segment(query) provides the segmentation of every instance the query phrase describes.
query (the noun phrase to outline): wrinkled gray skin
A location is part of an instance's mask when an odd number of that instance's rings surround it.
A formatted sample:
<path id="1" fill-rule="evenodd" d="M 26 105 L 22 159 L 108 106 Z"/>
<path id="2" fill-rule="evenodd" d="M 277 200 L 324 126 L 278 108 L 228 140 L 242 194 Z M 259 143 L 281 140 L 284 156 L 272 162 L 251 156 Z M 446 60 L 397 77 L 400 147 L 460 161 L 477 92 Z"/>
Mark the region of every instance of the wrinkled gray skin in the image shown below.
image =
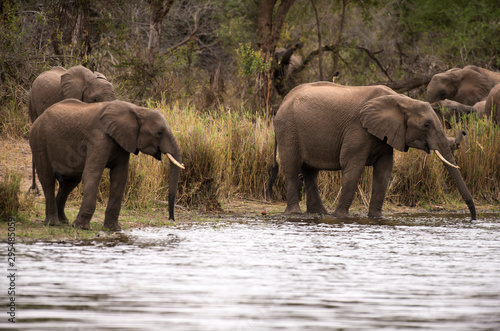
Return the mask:
<path id="1" fill-rule="evenodd" d="M 456 101 L 466 105 L 472 106 L 476 103 L 486 98 L 494 85 L 500 83 L 500 73 L 481 68 L 474 66 L 467 66 L 462 69 L 458 68 L 451 69 L 445 72 L 434 75 L 428 85 L 427 90 L 426 101 L 430 103 L 447 99 Z"/>
<path id="2" fill-rule="evenodd" d="M 324 82 L 299 85 L 285 97 L 274 119 L 275 132 L 282 170 L 286 180 L 287 190 L 287 202 L 286 213 L 300 213 L 298 189 L 300 185 L 299 174 L 302 173 L 305 184 L 307 213 L 328 213 L 321 200 L 317 182 L 319 170 L 342 170 L 342 187 L 338 204 L 333 215 L 341 217 L 347 216 L 365 166 L 373 166 L 373 184 L 368 217 L 381 217 L 383 203 L 393 167 L 393 149 L 406 152 L 409 147 L 421 149 L 428 153 L 432 150 L 438 150 L 450 164 L 456 164 L 449 141 L 444 132 L 441 123 L 429 103 L 415 100 L 397 93 L 385 86 L 366 86 L 350 87 Z M 470 210 L 472 220 L 476 218 L 475 208 L 472 197 L 458 169 L 445 165 Z M 272 188 L 272 180 L 268 185 Z"/>
<path id="3" fill-rule="evenodd" d="M 492 119 L 495 124 L 500 126 L 500 84 L 496 84 L 490 92 L 486 100 L 485 105 L 485 115 L 487 116 L 492 117 Z"/>
<path id="4" fill-rule="evenodd" d="M 74 99 L 69 99 L 58 103 L 49 108 L 35 121 L 30 130 L 29 140 L 35 165 L 43 190 L 46 202 L 46 212 L 45 225 L 57 225 L 68 222 L 63 208 L 71 191 L 83 180 L 84 184 L 83 198 L 79 213 L 72 226 L 88 230 L 96 205 L 96 197 L 100 179 L 105 168 L 110 168 L 110 191 L 108 205 L 105 213 L 104 228 L 119 232 L 118 218 L 127 178 L 130 153 L 142 152 L 161 160 L 162 154 L 169 153 L 181 163 L 181 152 L 169 126 L 160 111 L 139 107 L 128 102 L 118 101 L 88 104 Z M 171 164 L 169 176 L 169 218 L 174 220 L 174 207 L 180 168 Z M 59 191 L 55 197 L 55 180 L 59 181 Z"/>
<path id="5" fill-rule="evenodd" d="M 442 100 L 432 103 L 431 105 L 434 110 L 443 124 L 445 124 L 448 129 L 451 128 L 451 118 L 455 118 L 455 122 L 459 120 L 462 115 L 467 115 L 471 113 L 478 113 L 472 106 L 465 105 L 455 101 L 446 99 Z"/>
<path id="6" fill-rule="evenodd" d="M 65 99 L 72 98 L 88 103 L 108 101 L 112 101 L 116 99 L 113 86 L 102 73 L 94 72 L 82 66 L 76 66 L 67 70 L 61 67 L 55 67 L 40 74 L 33 83 L 28 96 L 28 111 L 32 123 L 48 108 L 54 104 Z M 30 190 L 38 191 L 35 178 L 35 170 L 33 166 L 33 172 L 32 177 L 33 181 Z"/>

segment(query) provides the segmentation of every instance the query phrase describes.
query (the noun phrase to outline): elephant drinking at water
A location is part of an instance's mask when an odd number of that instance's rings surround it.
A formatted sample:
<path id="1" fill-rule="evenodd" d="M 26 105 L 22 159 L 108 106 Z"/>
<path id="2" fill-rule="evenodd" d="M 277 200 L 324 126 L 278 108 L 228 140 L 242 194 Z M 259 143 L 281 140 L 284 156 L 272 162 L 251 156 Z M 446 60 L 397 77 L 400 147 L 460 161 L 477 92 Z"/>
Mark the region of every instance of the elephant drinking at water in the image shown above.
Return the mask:
<path id="1" fill-rule="evenodd" d="M 383 203 L 393 167 L 393 149 L 406 152 L 409 147 L 421 149 L 428 153 L 433 150 L 440 156 L 470 210 L 472 220 L 476 218 L 474 202 L 458 169 L 450 145 L 450 140 L 446 137 L 439 119 L 429 103 L 415 100 L 397 93 L 385 86 L 368 86 L 350 87 L 324 82 L 299 85 L 285 97 L 274 119 L 276 142 L 282 169 L 287 185 L 287 206 L 285 212 L 290 213 L 300 212 L 299 201 L 300 173 L 302 173 L 305 185 L 307 213 L 327 213 L 320 197 L 317 181 L 319 170 L 342 170 L 342 187 L 338 204 L 335 211 L 335 216 L 347 216 L 356 191 L 357 186 L 365 166 L 373 166 L 373 184 L 368 216 L 373 217 L 381 217 Z M 271 189 L 274 180 L 272 177 L 268 185 Z M 275 159 L 274 173 L 277 173 L 277 164 Z"/>
<path id="2" fill-rule="evenodd" d="M 169 218 L 174 220 L 174 208 L 177 186 L 182 165 L 180 149 L 166 120 L 159 111 L 140 107 L 133 104 L 117 100 L 109 102 L 87 104 L 74 99 L 68 99 L 55 104 L 38 117 L 30 129 L 29 138 L 33 159 L 43 190 L 46 202 L 45 225 L 55 225 L 68 222 L 64 212 L 65 203 L 71 191 L 83 180 L 84 184 L 82 204 L 73 226 L 88 229 L 96 207 L 96 198 L 100 179 L 105 168 L 110 168 L 110 191 L 108 205 L 105 213 L 104 228 L 116 231 L 120 229 L 118 221 L 122 198 L 127 180 L 130 153 L 143 152 L 161 161 L 162 154 L 166 154 L 171 162 L 169 176 Z M 55 180 L 59 181 L 59 191 L 55 197 Z"/>

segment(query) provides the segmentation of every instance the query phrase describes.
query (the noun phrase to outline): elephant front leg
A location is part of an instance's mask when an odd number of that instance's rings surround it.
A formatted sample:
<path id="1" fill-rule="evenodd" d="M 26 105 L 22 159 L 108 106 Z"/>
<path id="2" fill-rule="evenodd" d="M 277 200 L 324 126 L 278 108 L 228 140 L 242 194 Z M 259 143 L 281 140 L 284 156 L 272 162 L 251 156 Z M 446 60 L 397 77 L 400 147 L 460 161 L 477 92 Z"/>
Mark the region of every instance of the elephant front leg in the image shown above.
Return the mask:
<path id="1" fill-rule="evenodd" d="M 128 172 L 128 157 L 127 161 L 122 163 L 115 167 L 110 170 L 110 193 L 109 197 L 108 204 L 105 214 L 105 218 L 103 228 L 107 230 L 114 231 L 121 231 L 121 227 L 119 226 L 118 221 L 122 201 L 125 188 L 127 182 Z"/>
<path id="2" fill-rule="evenodd" d="M 334 213 L 334 216 L 339 217 L 345 217 L 349 215 L 349 209 L 354 199 L 357 188 L 359 181 L 364 169 L 364 162 L 351 162 L 352 166 L 346 166 L 342 171 L 342 185 L 341 192 L 338 204 Z"/>
<path id="3" fill-rule="evenodd" d="M 389 182 L 391 177 L 393 166 L 393 151 L 391 148 L 391 152 L 381 157 L 374 163 L 373 168 L 373 176 L 372 193 L 369 208 L 368 217 L 382 217 L 382 208 L 386 193 Z"/>
<path id="4" fill-rule="evenodd" d="M 86 230 L 90 230 L 90 221 L 95 211 L 96 207 L 96 202 L 98 187 L 104 170 L 104 166 L 95 166 L 91 167 L 85 167 L 83 177 L 84 186 L 83 197 L 81 206 L 77 217 L 73 223 L 73 227 L 80 228 Z"/>

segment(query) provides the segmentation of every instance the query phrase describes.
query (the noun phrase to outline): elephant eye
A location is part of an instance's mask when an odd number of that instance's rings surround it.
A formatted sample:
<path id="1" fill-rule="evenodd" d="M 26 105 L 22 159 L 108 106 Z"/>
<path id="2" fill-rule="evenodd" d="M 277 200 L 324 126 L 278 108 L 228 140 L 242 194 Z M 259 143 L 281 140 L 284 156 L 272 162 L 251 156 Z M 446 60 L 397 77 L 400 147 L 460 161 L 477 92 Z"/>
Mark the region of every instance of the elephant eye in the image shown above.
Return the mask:
<path id="1" fill-rule="evenodd" d="M 424 125 L 424 129 L 427 130 L 431 127 L 431 124 L 428 122 L 427 121 Z"/>
<path id="2" fill-rule="evenodd" d="M 162 130 L 158 130 L 160 131 L 156 131 L 158 132 L 156 133 L 158 137 L 161 137 L 163 135 L 163 131 Z"/>

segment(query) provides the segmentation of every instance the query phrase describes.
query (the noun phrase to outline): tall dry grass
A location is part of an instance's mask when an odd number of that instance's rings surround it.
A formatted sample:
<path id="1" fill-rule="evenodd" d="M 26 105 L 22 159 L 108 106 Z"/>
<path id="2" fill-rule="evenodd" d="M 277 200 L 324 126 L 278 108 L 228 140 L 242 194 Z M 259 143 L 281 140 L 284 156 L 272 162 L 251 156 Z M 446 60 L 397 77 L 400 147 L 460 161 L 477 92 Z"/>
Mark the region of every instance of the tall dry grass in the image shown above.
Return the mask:
<path id="1" fill-rule="evenodd" d="M 160 103 L 150 103 L 149 107 L 160 109 L 167 119 L 180 145 L 186 170 L 182 172 L 179 187 L 178 203 L 185 206 L 195 206 L 207 209 L 217 209 L 220 202 L 233 197 L 245 197 L 255 199 L 266 199 L 265 190 L 268 177 L 268 168 L 272 163 L 274 143 L 274 131 L 272 125 L 258 115 L 221 108 L 214 113 L 200 112 L 191 106 L 170 106 Z M 412 206 L 417 205 L 423 206 L 431 204 L 462 204 L 461 197 L 441 161 L 432 154 L 427 154 L 422 151 L 410 149 L 407 153 L 395 152 L 395 162 L 386 200 L 394 203 Z M 453 136 L 462 128 L 468 133 L 455 155 L 463 176 L 476 201 L 493 202 L 500 200 L 500 130 L 490 120 L 475 117 L 454 124 L 448 135 Z M 126 204 L 135 208 L 148 205 L 152 201 L 166 201 L 168 196 L 168 161 L 159 162 L 149 156 L 140 154 L 131 158 L 129 179 L 125 197 Z M 336 205 L 341 187 L 341 172 L 321 172 L 319 178 L 320 191 L 326 206 L 332 207 Z M 368 167 L 361 179 L 355 199 L 356 204 L 367 205 L 370 199 L 372 170 Z M 275 199 L 285 200 L 285 182 L 281 173 L 275 185 Z"/>

